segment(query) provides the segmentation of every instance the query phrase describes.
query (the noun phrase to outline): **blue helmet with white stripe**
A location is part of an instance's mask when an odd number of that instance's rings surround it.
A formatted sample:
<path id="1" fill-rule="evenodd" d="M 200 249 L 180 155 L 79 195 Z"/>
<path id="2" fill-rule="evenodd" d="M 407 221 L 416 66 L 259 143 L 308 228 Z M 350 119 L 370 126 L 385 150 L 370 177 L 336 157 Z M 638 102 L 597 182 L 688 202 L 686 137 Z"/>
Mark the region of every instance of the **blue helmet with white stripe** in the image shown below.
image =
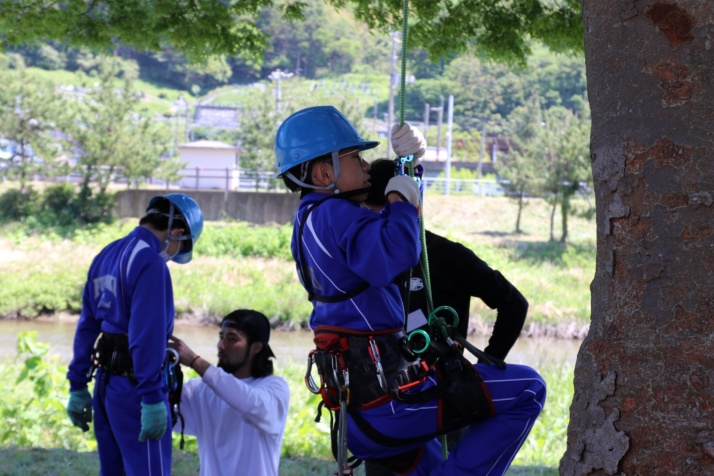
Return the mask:
<path id="1" fill-rule="evenodd" d="M 185 264 L 191 261 L 193 249 L 203 230 L 203 218 L 201 210 L 196 201 L 191 197 L 182 193 L 172 193 L 166 195 L 153 197 L 149 202 L 147 212 L 158 209 L 161 201 L 169 201 L 168 224 L 168 229 L 171 230 L 173 221 L 177 219 L 184 221 L 188 228 L 188 233 L 178 239 L 187 241 L 187 245 L 171 259 L 178 264 Z"/>

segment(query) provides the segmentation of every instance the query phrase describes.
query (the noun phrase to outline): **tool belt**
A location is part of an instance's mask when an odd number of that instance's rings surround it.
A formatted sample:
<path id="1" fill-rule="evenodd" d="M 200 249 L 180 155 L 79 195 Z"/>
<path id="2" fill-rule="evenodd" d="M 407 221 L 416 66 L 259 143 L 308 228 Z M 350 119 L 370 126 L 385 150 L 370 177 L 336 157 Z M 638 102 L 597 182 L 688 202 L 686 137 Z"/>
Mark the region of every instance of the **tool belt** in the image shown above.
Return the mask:
<path id="1" fill-rule="evenodd" d="M 110 374 L 134 378 L 134 372 L 132 359 L 129 351 L 128 334 L 115 334 L 102 332 L 99 336 L 95 343 L 92 358 L 93 367 L 101 367 Z"/>
<path id="2" fill-rule="evenodd" d="M 422 382 L 426 377 L 428 369 L 427 365 L 411 353 L 405 343 L 404 334 L 400 329 L 396 329 L 374 332 L 363 332 L 342 328 L 327 326 L 320 326 L 314 329 L 316 349 L 312 350 L 308 356 L 308 364 L 305 380 L 308 389 L 313 393 L 322 395 L 323 402 L 330 410 L 339 410 L 342 399 L 346 401 L 349 408 L 360 409 L 371 408 L 391 400 L 396 393 L 407 391 Z M 316 384 L 311 373 L 313 363 L 317 368 L 320 379 L 320 386 Z"/>

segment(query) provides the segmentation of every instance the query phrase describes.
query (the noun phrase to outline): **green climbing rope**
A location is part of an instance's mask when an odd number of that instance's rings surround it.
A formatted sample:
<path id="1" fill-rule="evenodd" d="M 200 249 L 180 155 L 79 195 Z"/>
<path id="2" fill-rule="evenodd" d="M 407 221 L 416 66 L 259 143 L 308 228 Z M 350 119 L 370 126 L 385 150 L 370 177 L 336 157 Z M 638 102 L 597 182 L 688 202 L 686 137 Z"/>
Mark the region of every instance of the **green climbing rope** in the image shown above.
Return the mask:
<path id="1" fill-rule="evenodd" d="M 429 268 L 429 264 L 426 243 L 425 227 L 423 217 L 424 213 L 423 200 L 422 196 L 420 204 L 420 212 L 418 220 L 420 231 L 420 240 L 422 248 L 422 252 L 420 262 L 424 284 L 427 296 L 427 311 L 430 316 L 434 313 Z M 399 124 L 404 126 L 404 113 L 406 77 L 406 63 L 408 36 L 408 10 L 409 4 L 408 0 L 403 0 L 401 67 L 400 98 L 400 117 Z M 443 435 L 439 438 L 442 445 L 442 457 L 444 461 L 448 458 L 448 450 L 446 436 Z M 414 179 L 414 170 L 413 159 L 405 163 L 407 174 Z M 428 334 L 420 331 L 426 335 L 428 348 Z M 458 315 L 454 318 L 458 321 Z"/>

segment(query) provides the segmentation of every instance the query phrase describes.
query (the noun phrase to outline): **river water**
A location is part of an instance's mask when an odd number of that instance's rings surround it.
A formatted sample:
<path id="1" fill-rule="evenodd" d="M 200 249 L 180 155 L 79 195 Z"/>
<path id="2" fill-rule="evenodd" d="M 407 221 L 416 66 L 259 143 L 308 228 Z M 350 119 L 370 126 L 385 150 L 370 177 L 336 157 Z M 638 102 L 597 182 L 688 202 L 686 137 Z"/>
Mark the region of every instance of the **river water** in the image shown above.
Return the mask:
<path id="1" fill-rule="evenodd" d="M 76 326 L 76 321 L 57 320 L 36 320 L 30 321 L 0 320 L 0 360 L 10 360 L 16 357 L 16 345 L 18 333 L 25 331 L 38 331 L 38 341 L 50 344 L 50 355 L 57 356 L 62 364 L 68 364 L 71 358 L 73 338 Z M 511 363 L 525 364 L 541 370 L 543 367 L 574 366 L 577 354 L 581 341 L 574 339 L 524 338 L 518 340 L 508 357 L 507 361 Z M 277 357 L 276 363 L 277 367 L 288 362 L 304 364 L 308 351 L 313 348 L 312 335 L 309 331 L 284 331 L 276 330 L 271 333 L 270 345 Z M 216 345 L 218 337 L 218 327 L 200 327 L 177 324 L 174 334 L 185 341 L 192 349 L 212 363 L 216 361 Z M 467 339 L 475 346 L 482 349 L 486 346 L 487 336 L 472 336 Z"/>

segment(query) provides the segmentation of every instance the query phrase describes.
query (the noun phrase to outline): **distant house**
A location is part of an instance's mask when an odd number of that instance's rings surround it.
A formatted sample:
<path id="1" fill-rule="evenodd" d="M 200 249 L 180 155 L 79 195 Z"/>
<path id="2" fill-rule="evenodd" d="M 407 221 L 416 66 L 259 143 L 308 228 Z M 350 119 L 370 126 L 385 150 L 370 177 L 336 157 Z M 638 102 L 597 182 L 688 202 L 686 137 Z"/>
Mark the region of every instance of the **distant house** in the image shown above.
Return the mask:
<path id="1" fill-rule="evenodd" d="M 241 148 L 217 141 L 202 140 L 179 145 L 180 160 L 187 163 L 186 168 L 182 170 L 183 178 L 177 183 L 181 188 L 236 190 L 239 185 L 238 155 Z"/>

